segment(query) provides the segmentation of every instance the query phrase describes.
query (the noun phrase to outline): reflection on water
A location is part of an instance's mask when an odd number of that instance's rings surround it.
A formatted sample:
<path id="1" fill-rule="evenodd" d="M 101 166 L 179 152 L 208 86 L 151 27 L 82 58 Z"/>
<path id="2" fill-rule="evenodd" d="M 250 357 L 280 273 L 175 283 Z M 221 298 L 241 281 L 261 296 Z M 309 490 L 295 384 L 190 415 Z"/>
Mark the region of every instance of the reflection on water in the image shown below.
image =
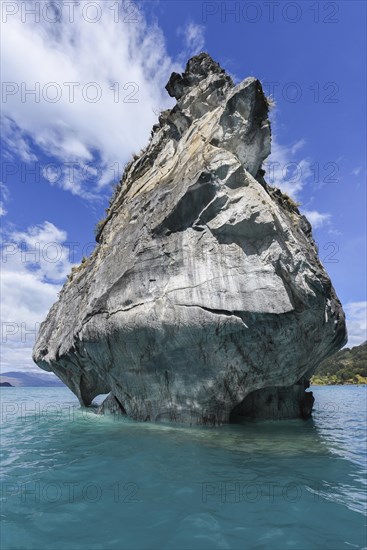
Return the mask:
<path id="1" fill-rule="evenodd" d="M 335 387 L 313 387 L 316 400 L 313 421 L 248 421 L 240 425 L 217 427 L 191 427 L 163 424 L 139 423 L 123 418 L 97 416 L 91 411 L 82 411 L 69 391 L 63 388 L 2 388 L 2 549 L 155 549 L 224 548 L 319 549 L 365 548 L 366 472 L 366 387 L 355 386 Z"/>

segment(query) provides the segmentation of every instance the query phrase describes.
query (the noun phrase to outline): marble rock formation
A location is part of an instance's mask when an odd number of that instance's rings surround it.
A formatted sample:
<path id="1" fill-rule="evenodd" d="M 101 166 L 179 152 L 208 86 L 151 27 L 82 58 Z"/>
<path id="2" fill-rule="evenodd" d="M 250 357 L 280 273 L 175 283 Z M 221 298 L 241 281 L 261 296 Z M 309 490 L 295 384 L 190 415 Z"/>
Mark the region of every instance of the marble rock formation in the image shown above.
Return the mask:
<path id="1" fill-rule="evenodd" d="M 204 53 L 190 59 L 183 74 L 172 73 L 166 89 L 178 102 L 172 109 L 162 112 L 146 149 L 128 165 L 111 201 L 105 220 L 99 224 L 97 234 L 98 245 L 89 258 L 73 270 L 40 329 L 32 357 L 42 369 L 54 372 L 77 396 L 82 405 L 88 406 L 98 394 L 112 392 L 100 411 L 112 410 L 140 420 L 204 423 L 222 423 L 247 417 L 275 418 L 308 417 L 312 410 L 313 395 L 305 391 L 310 377 L 320 362 L 346 344 L 344 313 L 327 274 L 319 259 L 310 224 L 290 198 L 265 183 L 262 165 L 271 150 L 271 136 L 267 101 L 259 81 L 251 77 L 236 85 L 219 65 Z"/>

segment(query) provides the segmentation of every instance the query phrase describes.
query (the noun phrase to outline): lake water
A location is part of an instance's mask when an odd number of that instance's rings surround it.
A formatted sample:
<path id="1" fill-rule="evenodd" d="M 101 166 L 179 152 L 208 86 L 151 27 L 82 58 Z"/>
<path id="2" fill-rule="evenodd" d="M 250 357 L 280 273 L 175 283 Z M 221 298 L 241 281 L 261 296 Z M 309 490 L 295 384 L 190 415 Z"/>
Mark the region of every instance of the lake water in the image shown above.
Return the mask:
<path id="1" fill-rule="evenodd" d="M 326 386 L 312 388 L 316 399 L 313 420 L 274 422 L 265 421 L 211 428 L 142 423 L 111 417 L 102 417 L 80 410 L 76 400 L 67 388 L 1 388 L 2 412 L 1 549 L 67 550 L 150 549 L 331 549 L 366 548 L 366 386 Z"/>

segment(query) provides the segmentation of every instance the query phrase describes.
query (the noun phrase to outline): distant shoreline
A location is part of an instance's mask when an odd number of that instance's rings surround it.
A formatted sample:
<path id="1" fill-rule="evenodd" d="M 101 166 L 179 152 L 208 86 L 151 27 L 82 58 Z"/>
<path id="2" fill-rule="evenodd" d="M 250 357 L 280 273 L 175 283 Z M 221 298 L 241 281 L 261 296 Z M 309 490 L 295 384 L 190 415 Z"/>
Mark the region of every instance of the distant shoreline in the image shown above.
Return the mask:
<path id="1" fill-rule="evenodd" d="M 354 386 L 362 386 L 367 385 L 367 378 L 362 379 L 364 380 L 358 381 L 338 381 L 334 382 L 332 381 L 319 378 L 310 381 L 310 385 L 313 386 L 338 386 L 336 385 L 345 386 L 349 385 Z"/>

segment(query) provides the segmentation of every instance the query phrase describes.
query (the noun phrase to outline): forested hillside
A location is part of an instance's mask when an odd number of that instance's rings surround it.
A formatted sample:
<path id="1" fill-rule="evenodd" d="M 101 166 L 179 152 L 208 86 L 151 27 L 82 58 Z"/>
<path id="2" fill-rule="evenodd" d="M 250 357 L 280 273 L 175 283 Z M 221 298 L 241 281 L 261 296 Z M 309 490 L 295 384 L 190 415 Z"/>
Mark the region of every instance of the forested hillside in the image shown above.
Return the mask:
<path id="1" fill-rule="evenodd" d="M 347 348 L 341 350 L 321 363 L 311 380 L 311 384 L 367 384 L 367 341 L 362 344 L 351 349 Z"/>

